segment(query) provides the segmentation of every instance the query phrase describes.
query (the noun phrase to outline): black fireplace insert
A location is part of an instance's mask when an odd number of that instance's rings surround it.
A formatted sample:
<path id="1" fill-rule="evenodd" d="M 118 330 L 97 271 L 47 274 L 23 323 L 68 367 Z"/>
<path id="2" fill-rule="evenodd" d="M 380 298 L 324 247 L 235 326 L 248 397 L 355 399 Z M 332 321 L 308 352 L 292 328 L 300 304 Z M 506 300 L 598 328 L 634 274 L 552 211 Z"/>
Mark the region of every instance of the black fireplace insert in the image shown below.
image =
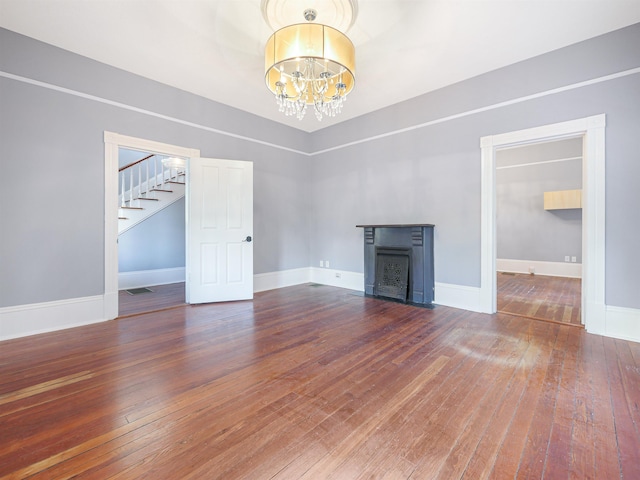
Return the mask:
<path id="1" fill-rule="evenodd" d="M 411 249 L 391 248 L 376 248 L 376 267 L 375 274 L 374 295 L 384 297 L 400 300 L 406 302 L 408 297 L 410 281 Z"/>

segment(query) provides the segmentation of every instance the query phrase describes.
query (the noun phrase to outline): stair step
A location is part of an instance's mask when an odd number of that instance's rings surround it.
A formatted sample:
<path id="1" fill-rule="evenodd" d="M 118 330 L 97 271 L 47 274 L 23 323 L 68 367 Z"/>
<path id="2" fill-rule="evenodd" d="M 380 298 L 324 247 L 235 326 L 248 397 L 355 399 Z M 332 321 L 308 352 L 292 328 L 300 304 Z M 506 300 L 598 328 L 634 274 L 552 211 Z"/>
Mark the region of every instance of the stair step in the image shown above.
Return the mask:
<path id="1" fill-rule="evenodd" d="M 173 181 L 169 181 L 166 183 L 174 184 L 185 185 L 185 182 Z"/>
<path id="2" fill-rule="evenodd" d="M 128 217 L 124 217 L 120 216 L 119 215 L 118 220 L 128 220 Z"/>
<path id="3" fill-rule="evenodd" d="M 144 208 L 140 207 L 122 206 L 118 207 L 121 209 L 138 210 L 144 210 Z"/>
<path id="4" fill-rule="evenodd" d="M 159 199 L 155 198 L 139 197 L 133 200 L 144 200 L 155 201 L 159 201 Z"/>
<path id="5" fill-rule="evenodd" d="M 154 188 L 150 190 L 156 192 L 160 192 L 173 193 L 173 190 L 162 189 Z"/>

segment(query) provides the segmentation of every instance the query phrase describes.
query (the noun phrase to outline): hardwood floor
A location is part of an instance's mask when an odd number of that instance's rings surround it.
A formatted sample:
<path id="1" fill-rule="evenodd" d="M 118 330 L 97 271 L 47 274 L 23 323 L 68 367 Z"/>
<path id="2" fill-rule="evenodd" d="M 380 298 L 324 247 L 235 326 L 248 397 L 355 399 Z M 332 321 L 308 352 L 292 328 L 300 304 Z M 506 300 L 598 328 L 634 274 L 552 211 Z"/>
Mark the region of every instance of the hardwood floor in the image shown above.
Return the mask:
<path id="1" fill-rule="evenodd" d="M 1 343 L 0 355 L 0 478 L 168 479 L 393 479 L 572 478 L 587 479 L 640 478 L 640 344 L 592 335 L 580 329 L 501 314 L 485 315 L 439 306 L 432 310 L 364 297 L 348 290 L 322 286 L 304 285 L 259 293 L 253 301 L 182 307 Z"/>
<path id="2" fill-rule="evenodd" d="M 562 323 L 582 327 L 581 318 L 581 280 L 577 278 L 557 277 L 537 275 L 502 273 L 497 273 L 497 306 L 498 312 L 511 314 L 535 319 Z"/>
<path id="3" fill-rule="evenodd" d="M 126 290 L 119 291 L 118 299 L 119 305 L 119 316 L 122 317 L 142 313 L 160 310 L 185 304 L 185 282 L 181 282 L 171 284 L 154 286 L 148 287 L 152 292 L 133 295 L 129 294 Z"/>

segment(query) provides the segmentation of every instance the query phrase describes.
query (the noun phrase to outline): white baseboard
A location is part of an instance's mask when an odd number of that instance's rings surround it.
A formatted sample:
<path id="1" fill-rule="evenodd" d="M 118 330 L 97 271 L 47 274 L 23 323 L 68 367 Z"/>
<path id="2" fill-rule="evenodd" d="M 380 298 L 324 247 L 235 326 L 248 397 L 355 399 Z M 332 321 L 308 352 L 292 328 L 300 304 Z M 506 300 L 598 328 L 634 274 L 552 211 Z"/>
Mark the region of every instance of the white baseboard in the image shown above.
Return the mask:
<path id="1" fill-rule="evenodd" d="M 185 282 L 185 267 L 177 267 L 175 268 L 170 268 L 128 272 L 122 272 L 118 274 L 118 289 L 122 290 L 145 287 L 156 285 L 162 285 L 181 282 Z"/>
<path id="2" fill-rule="evenodd" d="M 105 310 L 104 295 L 95 296 L 32 304 L 0 308 L 0 340 L 5 340 L 48 332 L 101 322 L 107 319 L 104 314 Z"/>
<path id="3" fill-rule="evenodd" d="M 435 287 L 435 304 L 468 310 L 477 312 L 481 312 L 480 303 L 480 288 L 440 283 L 436 282 Z M 311 268 L 311 282 L 359 291 L 364 291 L 364 274 L 354 272 L 312 267 Z"/>
<path id="4" fill-rule="evenodd" d="M 435 304 L 477 312 L 482 312 L 480 295 L 481 289 L 478 287 L 473 287 L 435 282 Z"/>
<path id="5" fill-rule="evenodd" d="M 254 274 L 254 292 L 259 292 L 301 284 L 310 282 L 310 277 L 309 268 L 297 268 L 299 269 L 294 269 L 258 274 Z"/>
<path id="6" fill-rule="evenodd" d="M 610 337 L 637 342 L 640 342 L 640 309 L 635 309 L 609 306 L 605 307 L 606 322 L 604 335 Z"/>
<path id="7" fill-rule="evenodd" d="M 0 341 L 101 322 L 115 317 L 118 313 L 108 312 L 106 308 L 108 304 L 106 294 L 88 297 L 0 308 Z M 362 273 L 310 267 L 254 275 L 254 288 L 256 292 L 312 282 L 360 291 L 364 291 L 364 277 Z M 637 342 L 640 342 L 640 309 L 605 306 L 601 322 L 594 321 L 594 329 L 587 329 L 591 333 Z M 435 304 L 472 311 L 481 312 L 480 288 L 435 282 Z"/>
<path id="8" fill-rule="evenodd" d="M 360 291 L 364 291 L 364 275 L 360 273 L 330 269 L 317 268 L 310 267 L 254 275 L 254 292 L 264 291 L 279 288 L 313 282 L 315 283 Z"/>
<path id="9" fill-rule="evenodd" d="M 534 273 L 538 275 L 577 278 L 582 278 L 582 264 L 563 262 L 552 262 L 505 259 L 496 259 L 496 268 L 498 272 L 524 273 L 527 274 L 531 273 L 530 268 L 534 269 Z"/>
<path id="10" fill-rule="evenodd" d="M 315 267 L 310 267 L 310 274 L 311 282 L 326 285 L 349 289 L 357 291 L 364 291 L 364 274 L 355 272 L 323 268 Z"/>
<path id="11" fill-rule="evenodd" d="M 364 273 L 314 267 L 308 269 L 298 269 L 294 271 L 275 272 L 267 274 L 254 275 L 254 290 L 259 291 L 286 286 L 310 282 L 364 292 Z M 435 304 L 473 311 L 481 312 L 480 303 L 480 288 L 440 283 L 436 282 L 435 289 Z M 268 279 L 276 279 L 281 275 L 290 276 L 289 272 L 299 272 L 298 277 L 285 285 L 271 280 L 269 288 L 262 288 L 258 290 L 257 286 Z M 307 270 L 310 276 L 306 277 L 301 272 Z M 264 277 L 259 281 L 258 276 Z"/>

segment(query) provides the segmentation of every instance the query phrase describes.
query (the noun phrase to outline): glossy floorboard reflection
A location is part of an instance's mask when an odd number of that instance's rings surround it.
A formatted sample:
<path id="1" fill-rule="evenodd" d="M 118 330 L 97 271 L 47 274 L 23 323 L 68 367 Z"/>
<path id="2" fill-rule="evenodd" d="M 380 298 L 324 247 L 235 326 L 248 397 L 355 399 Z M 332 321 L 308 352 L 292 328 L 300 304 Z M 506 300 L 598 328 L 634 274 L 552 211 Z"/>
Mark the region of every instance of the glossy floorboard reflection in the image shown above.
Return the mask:
<path id="1" fill-rule="evenodd" d="M 485 315 L 439 306 L 431 310 L 359 296 L 342 289 L 302 285 L 257 294 L 254 301 L 184 307 L 0 343 L 0 478 L 169 479 L 383 479 L 582 478 L 640 478 L 640 410 L 640 344 L 591 335 L 581 329 L 500 314 Z"/>
<path id="2" fill-rule="evenodd" d="M 581 279 L 577 278 L 557 277 L 522 274 L 497 273 L 497 285 L 498 289 L 497 302 L 498 311 L 545 321 L 558 322 L 582 327 L 581 318 Z"/>

